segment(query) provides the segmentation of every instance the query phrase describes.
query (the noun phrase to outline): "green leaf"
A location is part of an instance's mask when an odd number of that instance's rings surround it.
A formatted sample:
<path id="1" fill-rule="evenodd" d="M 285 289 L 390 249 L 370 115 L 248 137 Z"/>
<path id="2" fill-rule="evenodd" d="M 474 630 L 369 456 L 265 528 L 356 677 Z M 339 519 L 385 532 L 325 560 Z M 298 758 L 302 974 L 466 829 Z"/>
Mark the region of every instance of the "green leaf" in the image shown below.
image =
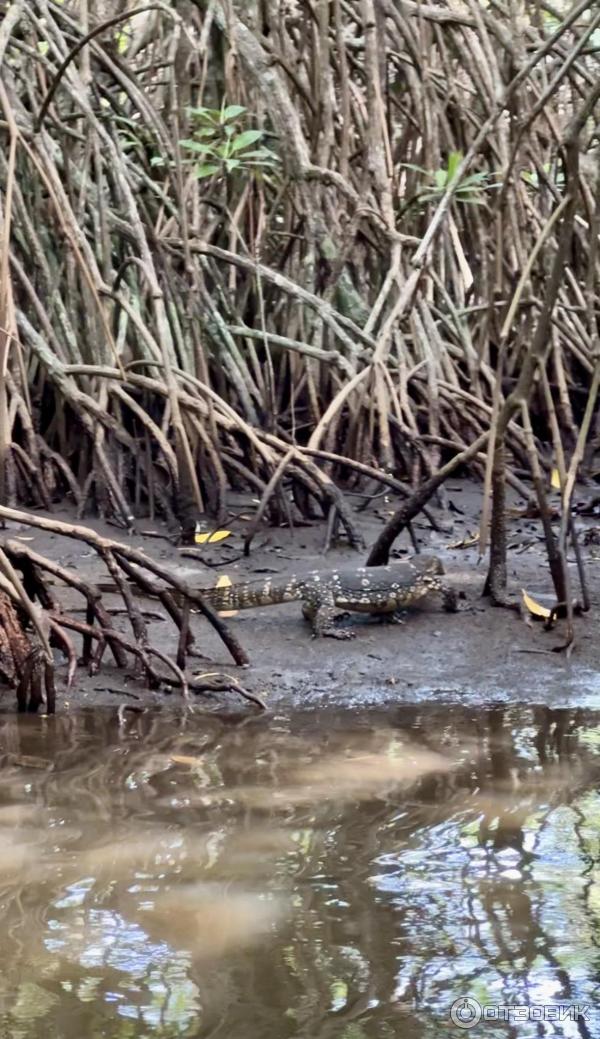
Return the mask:
<path id="1" fill-rule="evenodd" d="M 213 164 L 198 164 L 195 169 L 195 175 L 197 179 L 202 179 L 211 176 L 220 171 L 221 166 Z"/>
<path id="2" fill-rule="evenodd" d="M 246 162 L 246 158 L 244 155 L 244 166 L 248 167 L 252 167 L 256 169 L 265 171 L 270 170 L 274 171 L 276 167 L 274 162 L 272 160 L 264 159 L 248 159 Z"/>
<path id="3" fill-rule="evenodd" d="M 206 127 L 199 127 L 198 129 L 194 129 L 194 138 L 198 138 L 215 137 L 218 135 L 218 128 L 211 126 Z"/>
<path id="4" fill-rule="evenodd" d="M 237 168 L 241 165 L 241 161 L 238 159 L 226 159 L 225 164 L 228 171 L 232 171 L 232 170 Z"/>
<path id="5" fill-rule="evenodd" d="M 134 128 L 139 130 L 140 126 L 139 122 L 121 115 L 113 115 L 113 122 L 121 126 L 121 125 Z"/>
<path id="6" fill-rule="evenodd" d="M 126 52 L 130 42 L 130 32 L 125 31 L 121 31 L 116 33 L 117 46 L 119 54 L 122 55 Z"/>
<path id="7" fill-rule="evenodd" d="M 461 181 L 459 188 L 462 189 L 468 186 L 479 186 L 486 182 L 487 177 L 487 173 L 483 172 L 478 172 L 468 176 Z"/>
<path id="8" fill-rule="evenodd" d="M 447 168 L 447 176 L 448 182 L 454 178 L 463 158 L 462 152 L 458 151 L 453 151 L 449 153 Z"/>
<path id="9" fill-rule="evenodd" d="M 410 163 L 402 163 L 399 165 L 403 168 L 409 169 L 413 171 L 418 172 L 425 176 L 430 176 L 427 170 L 420 166 Z"/>
<path id="10" fill-rule="evenodd" d="M 192 139 L 187 139 L 179 141 L 180 146 L 201 154 L 214 154 L 215 148 L 209 145 L 203 144 Z"/>
<path id="11" fill-rule="evenodd" d="M 161 156 L 151 156 L 150 163 L 151 167 L 157 167 L 164 166 L 166 162 L 165 158 Z"/>
<path id="12" fill-rule="evenodd" d="M 230 105 L 223 109 L 220 116 L 220 122 L 223 123 L 236 118 L 244 114 L 247 110 L 244 106 L 238 105 Z"/>
<path id="13" fill-rule="evenodd" d="M 187 109 L 188 115 L 218 124 L 220 123 L 221 111 L 219 110 L 212 110 L 208 108 L 201 107 L 195 108 L 191 107 Z"/>
<path id="14" fill-rule="evenodd" d="M 232 142 L 231 147 L 232 152 L 238 151 L 247 147 L 261 139 L 263 135 L 263 132 L 258 130 L 247 130 L 238 135 Z"/>
<path id="15" fill-rule="evenodd" d="M 434 172 L 434 177 L 433 177 L 435 185 L 441 192 L 446 188 L 448 181 L 448 175 L 446 170 L 442 169 L 439 169 Z"/>
<path id="16" fill-rule="evenodd" d="M 243 157 L 244 161 L 248 158 L 261 158 L 273 162 L 279 162 L 280 158 L 276 153 L 265 147 L 261 146 L 259 149 L 244 153 Z"/>
<path id="17" fill-rule="evenodd" d="M 277 161 L 279 158 L 267 149 L 261 149 L 245 152 L 242 157 L 244 161 L 251 158 L 254 159 L 261 159 L 267 161 Z"/>

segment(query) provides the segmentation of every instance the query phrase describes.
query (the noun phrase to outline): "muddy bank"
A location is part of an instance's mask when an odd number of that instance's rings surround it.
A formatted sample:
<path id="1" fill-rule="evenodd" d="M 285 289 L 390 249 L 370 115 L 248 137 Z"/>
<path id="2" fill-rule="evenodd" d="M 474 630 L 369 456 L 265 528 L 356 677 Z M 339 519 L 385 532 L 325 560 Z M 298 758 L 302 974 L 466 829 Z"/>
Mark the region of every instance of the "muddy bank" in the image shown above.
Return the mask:
<path id="1" fill-rule="evenodd" d="M 570 659 L 551 650 L 562 641 L 562 629 L 547 633 L 539 622 L 525 621 L 518 613 L 492 608 L 481 596 L 486 566 L 478 561 L 477 547 L 459 547 L 477 527 L 481 488 L 467 481 L 453 481 L 447 488 L 445 509 L 434 510 L 441 529 L 433 531 L 425 520 L 414 527 L 422 549 L 439 553 L 455 586 L 464 594 L 458 614 L 444 614 L 435 601 L 409 611 L 403 625 L 392 625 L 355 615 L 347 621 L 357 633 L 354 641 L 313 640 L 298 603 L 242 612 L 228 621 L 252 659 L 249 669 L 236 668 L 206 622 L 196 615 L 193 619 L 196 649 L 205 657 L 193 661 L 194 671 L 235 674 L 248 689 L 260 694 L 271 708 L 286 704 L 305 707 L 344 704 L 349 706 L 430 700 L 479 704 L 490 701 L 544 703 L 553 706 L 597 706 L 600 696 L 597 614 L 600 597 L 600 551 L 591 545 L 585 549 L 592 602 L 591 612 L 577 620 L 577 646 Z M 188 559 L 165 538 L 162 524 L 141 520 L 131 542 L 183 574 L 195 587 L 212 586 L 223 573 L 234 581 L 267 574 L 273 577 L 340 564 L 362 564 L 366 556 L 339 542 L 324 557 L 325 525 L 276 530 L 265 528 L 256 538 L 249 559 L 241 556 L 248 506 L 234 500 L 229 523 L 232 537 L 202 549 L 202 559 Z M 63 693 L 66 670 L 61 658 L 58 670 L 59 710 L 68 710 L 85 705 L 140 706 L 180 702 L 178 694 L 147 691 L 131 672 L 116 669 L 107 658 L 99 674 L 90 676 L 80 667 L 73 690 Z M 525 587 L 533 596 L 552 593 L 539 522 L 517 516 L 511 520 L 510 576 L 515 594 Z M 84 544 L 13 524 L 9 533 L 28 538 L 28 545 L 93 580 L 107 580 L 96 554 Z M 174 655 L 177 641 L 175 631 L 154 600 L 142 601 L 143 608 L 158 616 L 149 622 L 153 645 Z M 371 544 L 396 504 L 392 498 L 360 514 L 359 523 L 367 545 Z M 243 707 L 231 693 L 218 697 L 198 696 L 195 701 L 208 708 Z M 62 604 L 70 611 L 82 608 L 81 600 L 71 590 L 57 588 Z M 127 540 L 127 535 L 99 521 L 86 520 L 95 530 L 115 539 Z M 105 594 L 106 607 L 117 611 L 123 604 L 116 595 Z M 412 553 L 406 534 L 394 547 L 398 554 Z M 114 626 L 127 632 L 128 618 L 116 612 Z M 12 710 L 14 694 L 4 690 L 1 707 Z M 53 518 L 72 519 L 67 511 L 55 510 Z M 595 520 L 581 521 L 589 530 Z"/>

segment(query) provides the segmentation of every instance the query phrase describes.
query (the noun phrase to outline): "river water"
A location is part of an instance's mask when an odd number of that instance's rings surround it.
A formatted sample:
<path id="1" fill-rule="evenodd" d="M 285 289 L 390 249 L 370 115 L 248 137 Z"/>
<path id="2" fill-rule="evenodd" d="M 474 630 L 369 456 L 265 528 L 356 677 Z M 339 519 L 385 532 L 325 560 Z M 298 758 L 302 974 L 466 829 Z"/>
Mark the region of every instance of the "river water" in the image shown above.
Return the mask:
<path id="1" fill-rule="evenodd" d="M 400 1039 L 446 1035 L 600 1036 L 600 734 L 598 713 L 525 707 L 480 709 L 419 705 L 362 711 L 321 710 L 224 719 L 199 713 L 90 711 L 48 718 L 0 716 L 0 1039 L 169 1039 L 183 1036 L 216 1039 Z M 451 1006 L 461 1024 L 479 1020 L 470 1030 L 453 1026 Z"/>

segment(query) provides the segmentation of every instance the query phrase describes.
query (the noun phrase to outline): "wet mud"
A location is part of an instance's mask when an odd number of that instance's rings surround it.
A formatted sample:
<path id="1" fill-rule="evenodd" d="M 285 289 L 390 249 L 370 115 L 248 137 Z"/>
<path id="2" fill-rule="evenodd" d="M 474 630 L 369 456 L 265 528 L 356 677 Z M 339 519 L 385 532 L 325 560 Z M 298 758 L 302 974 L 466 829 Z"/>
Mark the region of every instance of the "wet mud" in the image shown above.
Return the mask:
<path id="1" fill-rule="evenodd" d="M 433 530 L 425 520 L 414 525 L 420 548 L 440 555 L 453 586 L 461 593 L 459 613 L 447 615 L 435 600 L 410 609 L 403 624 L 388 624 L 357 614 L 341 621 L 357 633 L 353 640 L 314 639 L 297 603 L 243 611 L 227 621 L 252 659 L 249 669 L 236 667 L 208 623 L 196 614 L 192 622 L 198 658 L 191 661 L 194 671 L 224 673 L 235 676 L 250 690 L 260 695 L 271 710 L 280 707 L 364 706 L 427 701 L 472 704 L 524 702 L 560 707 L 597 705 L 600 688 L 597 620 L 600 592 L 600 550 L 594 547 L 594 518 L 582 520 L 592 609 L 576 620 L 576 647 L 570 658 L 555 649 L 564 641 L 563 625 L 549 632 L 528 614 L 491 607 L 482 594 L 486 568 L 469 536 L 477 530 L 481 500 L 481 487 L 468 481 L 453 481 L 446 490 L 444 507 L 433 510 L 440 530 Z M 234 501 L 228 524 L 232 536 L 198 549 L 198 558 L 188 558 L 168 540 L 163 525 L 142 520 L 130 541 L 186 577 L 194 587 L 212 587 L 223 574 L 234 582 L 251 577 L 276 577 L 312 569 L 364 564 L 366 555 L 339 541 L 324 555 L 325 525 L 321 523 L 289 529 L 264 528 L 255 538 L 249 557 L 243 557 L 243 539 L 251 509 L 244 500 Z M 60 711 L 91 705 L 136 706 L 180 704 L 178 693 L 150 692 L 128 671 L 118 671 L 106 658 L 99 673 L 90 677 L 79 667 L 74 688 L 58 697 Z M 516 514 L 525 503 L 514 500 L 510 529 L 509 576 L 516 599 L 524 588 L 534 597 L 551 602 L 552 589 L 539 522 Z M 27 528 L 10 531 L 31 539 L 28 544 L 93 580 L 107 581 L 98 557 L 85 545 Z M 140 601 L 149 614 L 150 639 L 163 651 L 175 654 L 178 634 L 155 600 Z M 367 545 L 371 545 L 396 504 L 392 497 L 356 516 Z M 196 704 L 209 710 L 250 709 L 232 693 L 195 697 Z M 66 609 L 82 609 L 81 599 L 67 588 L 56 589 Z M 100 533 L 124 541 L 129 535 L 100 521 L 87 520 Z M 397 557 L 413 554 L 407 533 L 393 547 Z M 113 613 L 114 626 L 127 632 L 130 623 L 124 613 Z M 110 610 L 118 611 L 123 605 L 118 596 L 108 593 L 103 597 Z M 10 708 L 12 693 L 4 691 L 3 706 Z M 59 690 L 67 668 L 59 663 Z M 578 587 L 573 560 L 573 588 Z M 56 518 L 73 518 L 57 510 Z"/>

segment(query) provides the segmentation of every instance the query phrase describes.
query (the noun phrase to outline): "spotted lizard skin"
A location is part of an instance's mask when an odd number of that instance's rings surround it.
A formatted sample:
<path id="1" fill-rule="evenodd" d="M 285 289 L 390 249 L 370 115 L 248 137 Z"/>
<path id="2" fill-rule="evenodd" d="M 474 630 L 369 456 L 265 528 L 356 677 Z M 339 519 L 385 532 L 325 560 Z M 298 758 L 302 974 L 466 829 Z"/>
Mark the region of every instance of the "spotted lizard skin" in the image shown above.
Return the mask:
<path id="1" fill-rule="evenodd" d="M 311 622 L 313 637 L 354 638 L 354 632 L 335 627 L 335 618 L 342 612 L 348 611 L 393 616 L 430 593 L 440 594 L 445 610 L 454 611 L 457 607 L 456 593 L 440 580 L 445 571 L 440 560 L 433 556 L 418 555 L 386 566 L 342 568 L 320 571 L 314 571 L 277 580 L 250 581 L 225 587 L 202 590 L 203 598 L 217 610 L 239 610 L 301 600 L 304 617 Z"/>

